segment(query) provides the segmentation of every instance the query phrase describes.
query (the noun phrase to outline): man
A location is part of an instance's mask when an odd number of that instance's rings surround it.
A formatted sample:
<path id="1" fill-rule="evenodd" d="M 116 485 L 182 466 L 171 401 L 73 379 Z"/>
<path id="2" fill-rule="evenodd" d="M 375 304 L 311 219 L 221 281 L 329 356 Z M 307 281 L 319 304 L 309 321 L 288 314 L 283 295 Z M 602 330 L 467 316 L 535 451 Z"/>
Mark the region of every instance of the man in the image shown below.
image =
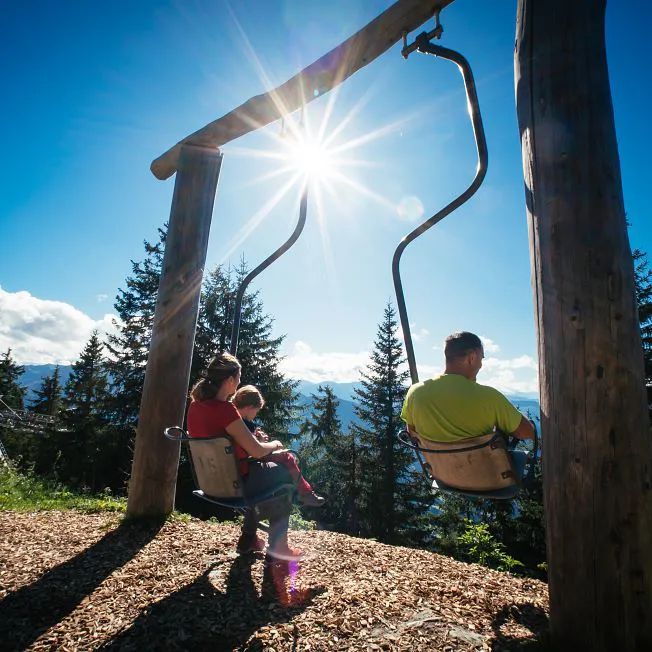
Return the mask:
<path id="1" fill-rule="evenodd" d="M 475 380 L 481 367 L 484 354 L 482 343 L 478 336 L 468 332 L 459 332 L 449 336 L 445 343 L 446 368 L 444 375 L 411 386 L 407 393 L 400 417 L 407 423 L 408 430 L 424 439 L 441 442 L 453 442 L 490 433 L 496 428 L 519 439 L 532 439 L 534 435 L 533 425 L 501 393 L 491 387 L 478 384 Z"/>

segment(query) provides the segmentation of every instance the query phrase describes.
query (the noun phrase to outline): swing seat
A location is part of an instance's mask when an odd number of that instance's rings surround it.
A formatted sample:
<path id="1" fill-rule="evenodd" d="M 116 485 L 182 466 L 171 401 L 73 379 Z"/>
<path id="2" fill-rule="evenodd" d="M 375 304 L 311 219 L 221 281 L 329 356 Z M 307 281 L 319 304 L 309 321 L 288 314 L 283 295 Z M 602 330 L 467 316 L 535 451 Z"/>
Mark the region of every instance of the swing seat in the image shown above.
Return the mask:
<path id="1" fill-rule="evenodd" d="M 423 453 L 433 479 L 438 484 L 459 490 L 475 492 L 494 492 L 509 489 L 518 489 L 520 480 L 503 436 L 497 433 L 489 434 L 447 443 L 428 440 L 417 435 L 419 446 Z"/>
<path id="2" fill-rule="evenodd" d="M 528 451 L 518 450 L 506 450 L 516 475 L 517 482 L 499 489 L 479 490 L 465 490 L 448 485 L 442 481 L 433 479 L 432 484 L 433 491 L 441 491 L 454 492 L 461 495 L 472 498 L 479 498 L 499 500 L 510 500 L 516 497 L 520 491 L 522 482 L 524 477 L 529 456 Z M 428 461 L 428 470 L 430 470 L 430 464 Z"/>
<path id="3" fill-rule="evenodd" d="M 193 495 L 204 500 L 241 512 L 284 495 L 291 494 L 294 489 L 294 484 L 285 484 L 275 487 L 269 491 L 253 496 L 245 496 L 244 484 L 238 468 L 238 462 L 234 453 L 234 444 L 230 437 L 223 435 L 204 438 L 192 438 L 180 426 L 165 428 L 164 434 L 168 439 L 186 444 L 190 452 L 190 461 L 197 490 L 193 491 Z"/>

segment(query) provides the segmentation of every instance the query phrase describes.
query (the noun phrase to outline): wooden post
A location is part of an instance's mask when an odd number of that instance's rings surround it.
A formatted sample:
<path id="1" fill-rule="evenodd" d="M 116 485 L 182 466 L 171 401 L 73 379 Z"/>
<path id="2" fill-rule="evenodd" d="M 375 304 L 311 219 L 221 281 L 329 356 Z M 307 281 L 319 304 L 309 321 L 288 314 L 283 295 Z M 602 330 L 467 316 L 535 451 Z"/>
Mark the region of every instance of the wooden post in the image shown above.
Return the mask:
<path id="1" fill-rule="evenodd" d="M 632 259 L 627 235 L 618 155 L 604 43 L 605 0 L 519 0 L 515 65 L 517 108 L 522 146 L 540 366 L 542 429 L 544 445 L 544 500 L 546 509 L 552 646 L 558 650 L 633 651 L 652 650 L 652 439 L 648 428 L 640 335 L 635 308 Z"/>
<path id="2" fill-rule="evenodd" d="M 165 515 L 173 511 L 180 444 L 164 439 L 163 432 L 166 427 L 183 423 L 202 280 L 215 195 L 222 157 L 217 149 L 183 145 L 181 152 L 173 197 L 147 367 L 140 409 L 131 478 L 129 485 L 127 515 L 132 517 Z"/>

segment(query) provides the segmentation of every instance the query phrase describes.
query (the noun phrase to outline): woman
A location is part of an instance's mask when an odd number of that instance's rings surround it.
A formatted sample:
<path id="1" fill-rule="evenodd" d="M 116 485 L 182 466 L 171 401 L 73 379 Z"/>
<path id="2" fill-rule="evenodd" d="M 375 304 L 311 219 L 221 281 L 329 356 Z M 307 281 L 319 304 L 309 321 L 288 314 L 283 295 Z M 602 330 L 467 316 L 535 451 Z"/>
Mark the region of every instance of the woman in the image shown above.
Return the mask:
<path id="1" fill-rule="evenodd" d="M 203 378 L 195 384 L 191 391 L 191 402 L 187 417 L 188 436 L 200 438 L 227 434 L 250 456 L 260 460 L 252 463 L 240 462 L 240 472 L 243 477 L 245 495 L 256 495 L 271 490 L 275 487 L 293 483 L 287 470 L 269 459 L 262 459 L 285 447 L 279 440 L 260 442 L 250 431 L 229 399 L 235 392 L 240 382 L 241 366 L 236 357 L 226 353 L 219 353 L 212 359 L 207 368 L 202 374 Z M 290 506 L 289 495 L 270 502 L 266 512 L 270 522 L 268 548 L 268 556 L 285 559 L 298 559 L 301 555 L 301 551 L 289 547 L 287 540 Z M 237 545 L 238 552 L 243 553 L 263 550 L 265 542 L 257 536 L 258 516 L 253 508 L 247 510 L 240 538 Z"/>

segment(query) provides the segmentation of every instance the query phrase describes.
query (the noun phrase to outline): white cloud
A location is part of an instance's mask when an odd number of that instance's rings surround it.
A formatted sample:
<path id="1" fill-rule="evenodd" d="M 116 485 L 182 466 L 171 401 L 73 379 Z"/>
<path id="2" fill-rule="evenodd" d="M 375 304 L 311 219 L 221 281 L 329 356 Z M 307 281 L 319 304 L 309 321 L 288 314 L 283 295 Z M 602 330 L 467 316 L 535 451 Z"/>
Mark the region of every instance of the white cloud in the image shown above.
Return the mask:
<path id="1" fill-rule="evenodd" d="M 363 351 L 356 353 L 332 352 L 322 353 L 314 351 L 310 345 L 303 341 L 296 341 L 293 346 L 291 353 L 287 355 L 280 365 L 281 370 L 290 378 L 301 379 L 317 383 L 322 382 L 359 382 L 360 372 L 366 368 L 369 362 L 369 351 Z M 506 394 L 523 394 L 534 395 L 538 394 L 537 363 L 531 356 L 523 355 L 511 359 L 492 357 L 486 358 L 478 378 L 479 383 L 492 386 Z M 443 360 L 438 365 L 418 364 L 419 376 L 421 380 L 438 376 L 444 372 Z M 400 370 L 407 370 L 407 363 Z"/>
<path id="2" fill-rule="evenodd" d="M 309 345 L 302 341 L 296 341 L 291 353 L 284 358 L 280 365 L 281 370 L 290 378 L 301 379 L 317 383 L 326 381 L 339 382 L 357 382 L 360 378 L 360 371 L 366 367 L 369 361 L 369 353 L 365 351 L 354 353 L 344 353 L 338 352 L 320 353 L 313 351 Z"/>
<path id="3" fill-rule="evenodd" d="M 11 347 L 14 359 L 21 364 L 68 363 L 78 357 L 92 330 L 97 329 L 101 335 L 114 331 L 113 315 L 105 314 L 102 319 L 95 320 L 69 304 L 58 301 L 40 299 L 33 296 L 27 291 L 7 292 L 0 287 L 0 352 Z"/>
<path id="4" fill-rule="evenodd" d="M 480 339 L 482 342 L 485 353 L 496 353 L 500 351 L 500 346 L 492 340 L 486 336 L 480 335 Z"/>
<path id="5" fill-rule="evenodd" d="M 96 295 L 96 299 L 98 303 L 100 303 L 106 301 L 108 298 L 108 294 L 101 293 Z"/>
<path id="6" fill-rule="evenodd" d="M 528 355 L 522 355 L 514 358 L 506 359 L 494 357 L 486 358 L 483 362 L 483 367 L 478 377 L 478 382 L 492 386 L 504 393 L 511 394 L 517 393 L 530 394 L 538 394 L 538 366 L 536 360 Z"/>
<path id="7" fill-rule="evenodd" d="M 412 337 L 413 342 L 419 342 L 427 338 L 430 334 L 429 330 L 425 328 L 416 329 L 415 323 L 410 323 L 410 333 Z M 405 338 L 403 330 L 400 324 L 396 331 L 396 335 L 400 341 L 404 342 Z"/>
<path id="8" fill-rule="evenodd" d="M 430 333 L 427 329 L 423 328 L 422 328 L 412 334 L 412 337 L 415 342 L 419 342 L 426 338 L 430 335 Z"/>

